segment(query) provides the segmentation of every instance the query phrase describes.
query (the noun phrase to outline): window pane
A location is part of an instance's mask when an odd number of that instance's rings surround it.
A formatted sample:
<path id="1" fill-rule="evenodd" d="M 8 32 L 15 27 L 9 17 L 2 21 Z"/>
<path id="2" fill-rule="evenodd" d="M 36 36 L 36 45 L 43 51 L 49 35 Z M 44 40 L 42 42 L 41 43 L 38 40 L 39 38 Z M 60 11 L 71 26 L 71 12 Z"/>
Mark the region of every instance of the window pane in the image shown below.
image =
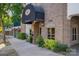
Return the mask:
<path id="1" fill-rule="evenodd" d="M 41 34 L 41 27 L 40 29 L 40 36 Z"/>
<path id="2" fill-rule="evenodd" d="M 74 28 L 74 33 L 76 36 L 76 28 Z"/>
<path id="3" fill-rule="evenodd" d="M 53 37 L 55 37 L 55 35 L 50 35 Z"/>
<path id="4" fill-rule="evenodd" d="M 50 34 L 50 28 L 48 28 L 48 34 Z"/>
<path id="5" fill-rule="evenodd" d="M 76 40 L 76 35 L 73 36 L 75 37 L 74 40 Z"/>
<path id="6" fill-rule="evenodd" d="M 55 34 L 55 29 L 54 28 L 51 29 L 52 31 L 51 30 L 52 34 Z"/>
<path id="7" fill-rule="evenodd" d="M 72 40 L 74 40 L 74 35 L 72 35 Z"/>
<path id="8" fill-rule="evenodd" d="M 48 35 L 48 40 L 50 37 L 50 35 Z"/>

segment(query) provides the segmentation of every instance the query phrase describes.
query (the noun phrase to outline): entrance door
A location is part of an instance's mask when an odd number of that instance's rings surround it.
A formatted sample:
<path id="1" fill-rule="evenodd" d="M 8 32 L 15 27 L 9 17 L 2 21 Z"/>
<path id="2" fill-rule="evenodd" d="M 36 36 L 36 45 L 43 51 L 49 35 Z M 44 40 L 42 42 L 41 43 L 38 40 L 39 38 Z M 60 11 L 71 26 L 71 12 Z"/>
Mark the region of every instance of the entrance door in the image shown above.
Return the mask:
<path id="1" fill-rule="evenodd" d="M 32 24 L 32 28 L 33 38 L 33 42 L 34 44 L 36 40 L 35 40 L 38 35 L 40 34 L 39 29 L 40 29 L 39 24 L 39 22 L 33 22 Z"/>
<path id="2" fill-rule="evenodd" d="M 79 43 L 78 40 L 79 42 L 79 38 L 78 35 L 79 37 L 78 29 L 78 25 L 76 24 L 72 26 L 72 45 Z"/>

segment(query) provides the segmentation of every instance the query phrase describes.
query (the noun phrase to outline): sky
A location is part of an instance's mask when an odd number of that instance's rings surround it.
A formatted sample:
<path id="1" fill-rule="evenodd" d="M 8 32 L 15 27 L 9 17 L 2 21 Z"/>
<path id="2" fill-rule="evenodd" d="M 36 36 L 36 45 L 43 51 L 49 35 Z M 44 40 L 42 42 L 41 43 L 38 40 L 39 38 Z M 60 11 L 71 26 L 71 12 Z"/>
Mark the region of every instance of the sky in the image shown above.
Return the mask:
<path id="1" fill-rule="evenodd" d="M 79 3 L 68 3 L 68 17 L 70 15 L 79 14 Z"/>

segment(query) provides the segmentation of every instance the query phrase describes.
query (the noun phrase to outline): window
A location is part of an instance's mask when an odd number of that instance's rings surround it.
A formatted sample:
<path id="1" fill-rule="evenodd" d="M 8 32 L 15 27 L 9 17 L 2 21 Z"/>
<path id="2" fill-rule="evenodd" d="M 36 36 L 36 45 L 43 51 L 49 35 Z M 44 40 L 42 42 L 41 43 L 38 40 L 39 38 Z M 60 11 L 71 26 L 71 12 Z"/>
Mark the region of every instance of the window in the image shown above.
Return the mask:
<path id="1" fill-rule="evenodd" d="M 48 28 L 48 39 L 55 39 L 55 28 Z"/>
<path id="2" fill-rule="evenodd" d="M 40 36 L 41 34 L 41 27 L 40 29 Z"/>
<path id="3" fill-rule="evenodd" d="M 72 38 L 73 42 L 75 39 L 76 41 L 78 36 L 77 32 L 77 28 L 75 27 L 73 28 L 72 29 Z"/>

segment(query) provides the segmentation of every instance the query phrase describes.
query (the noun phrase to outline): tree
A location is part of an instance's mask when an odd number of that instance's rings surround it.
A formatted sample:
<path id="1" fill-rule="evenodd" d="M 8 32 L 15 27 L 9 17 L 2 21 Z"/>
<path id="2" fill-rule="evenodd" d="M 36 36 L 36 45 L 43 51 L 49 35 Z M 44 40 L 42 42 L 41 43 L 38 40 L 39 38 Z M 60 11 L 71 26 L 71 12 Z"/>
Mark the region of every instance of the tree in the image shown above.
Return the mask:
<path id="1" fill-rule="evenodd" d="M 7 10 L 8 11 L 9 10 L 9 6 L 11 5 L 4 3 L 5 4 L 0 4 L 0 20 L 3 30 L 3 39 L 6 44 L 5 35 L 4 24 L 2 18 L 3 15 L 6 16 L 4 15 L 8 16 Z"/>
<path id="2" fill-rule="evenodd" d="M 2 19 L 3 19 L 4 27 L 9 28 L 11 27 L 13 23 L 12 22 L 12 17 L 3 16 Z"/>
<path id="3" fill-rule="evenodd" d="M 12 13 L 12 19 L 15 26 L 16 21 L 17 23 L 21 23 L 21 16 L 23 8 L 23 4 L 19 3 L 17 4 L 12 4 L 10 9 Z"/>
<path id="4" fill-rule="evenodd" d="M 23 7 L 23 5 L 19 3 L 20 4 L 13 4 L 1 3 L 0 6 L 0 20 L 3 30 L 3 39 L 6 44 L 5 33 L 5 27 L 4 24 L 6 22 L 2 20 L 6 18 L 6 17 L 9 18 L 10 16 L 8 12 L 9 11 L 13 12 L 12 13 L 12 20 L 14 23 L 15 19 L 20 20 L 21 20 L 21 15 Z"/>

